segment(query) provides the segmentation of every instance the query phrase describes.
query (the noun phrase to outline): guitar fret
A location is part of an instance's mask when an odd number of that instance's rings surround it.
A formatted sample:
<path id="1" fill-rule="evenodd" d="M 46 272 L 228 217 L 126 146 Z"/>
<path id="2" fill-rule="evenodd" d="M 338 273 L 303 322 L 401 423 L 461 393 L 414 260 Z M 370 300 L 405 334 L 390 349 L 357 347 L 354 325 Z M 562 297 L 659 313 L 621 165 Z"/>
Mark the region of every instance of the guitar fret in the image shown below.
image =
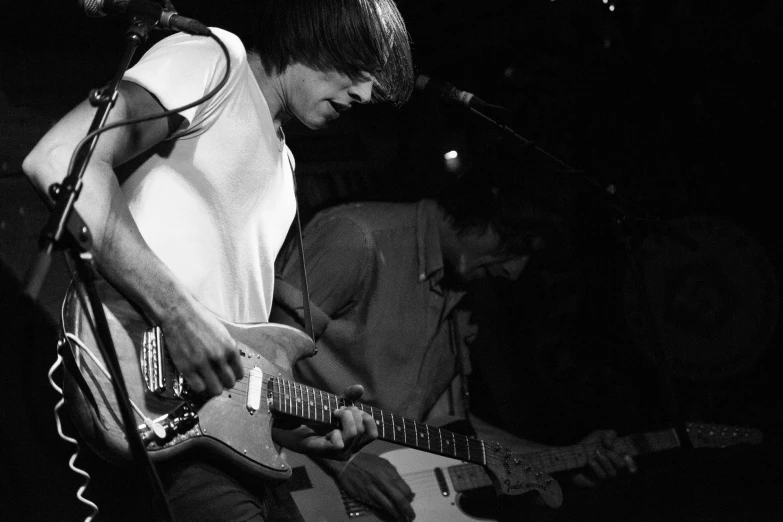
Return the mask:
<path id="1" fill-rule="evenodd" d="M 316 408 L 320 415 L 320 421 L 325 424 L 325 412 L 326 408 L 324 407 L 323 400 L 323 392 L 318 389 L 318 397 L 316 401 Z"/>
<path id="2" fill-rule="evenodd" d="M 309 401 L 308 396 L 308 392 L 307 387 L 300 384 L 298 385 L 299 391 L 299 403 L 302 410 L 302 417 L 307 419 L 311 419 L 310 414 Z M 308 411 L 305 414 L 305 408 Z"/>
<path id="3" fill-rule="evenodd" d="M 289 393 L 288 397 L 290 406 L 289 407 L 289 411 L 291 411 L 293 415 L 297 415 L 297 406 L 295 386 L 289 380 L 287 382 Z"/>
<path id="4" fill-rule="evenodd" d="M 305 388 L 308 408 L 308 418 L 312 420 L 317 420 L 317 412 L 315 409 L 315 395 L 314 391 L 309 387 Z"/>
<path id="5" fill-rule="evenodd" d="M 377 422 L 375 418 L 375 410 L 373 407 L 364 405 L 360 405 L 360 407 L 363 411 L 368 412 L 371 417 L 376 425 L 377 427 Z M 380 431 L 379 429 L 379 433 L 380 435 Z"/>
<path id="6" fill-rule="evenodd" d="M 283 382 L 283 386 L 285 403 L 285 411 L 290 414 L 291 412 L 290 392 L 290 388 L 288 382 L 286 381 L 281 381 Z"/>
<path id="7" fill-rule="evenodd" d="M 292 410 L 292 415 L 297 415 L 298 411 L 296 397 L 296 389 L 294 383 L 287 381 L 288 385 L 290 406 Z"/>
<path id="8" fill-rule="evenodd" d="M 310 409 L 312 410 L 311 418 L 316 421 L 318 421 L 319 410 L 317 405 L 316 390 L 308 387 L 308 393 L 312 395 L 312 399 L 309 400 Z"/>
<path id="9" fill-rule="evenodd" d="M 304 387 L 305 395 L 305 400 L 307 407 L 307 418 L 310 420 L 314 420 L 312 409 L 312 402 L 310 399 L 310 391 L 309 387 Z"/>
<path id="10" fill-rule="evenodd" d="M 447 438 L 445 441 L 447 448 L 450 444 L 452 455 L 456 457 L 456 452 L 455 445 L 454 434 L 452 431 L 451 435 L 451 439 L 453 440 L 449 441 Z"/>
<path id="11" fill-rule="evenodd" d="M 321 415 L 321 419 L 320 419 L 322 423 L 324 422 L 324 418 L 323 399 L 323 392 L 320 390 L 318 390 L 318 395 L 319 401 L 317 405 L 317 409 L 320 413 Z"/>
<path id="12" fill-rule="evenodd" d="M 327 401 L 326 404 L 326 408 L 325 408 L 328 413 L 328 418 L 330 426 L 334 422 L 333 415 L 333 409 L 331 406 L 331 394 L 326 393 L 326 397 Z"/>
<path id="13" fill-rule="evenodd" d="M 338 401 L 336 396 L 329 394 L 328 396 L 330 411 L 331 412 L 332 412 L 329 419 L 333 421 L 333 412 L 337 410 L 339 405 L 338 406 Z M 332 398 L 334 398 L 334 407 L 332 407 Z"/>
<path id="14" fill-rule="evenodd" d="M 300 384 L 298 385 L 299 391 L 299 403 L 301 407 L 302 411 L 302 417 L 307 419 L 311 419 L 310 414 L 309 402 L 307 392 L 307 388 Z M 307 408 L 307 413 L 305 413 L 305 408 Z"/>
<path id="15" fill-rule="evenodd" d="M 302 418 L 303 416 L 301 394 L 301 389 L 299 384 L 292 381 L 291 386 L 293 393 L 293 404 L 296 417 Z"/>

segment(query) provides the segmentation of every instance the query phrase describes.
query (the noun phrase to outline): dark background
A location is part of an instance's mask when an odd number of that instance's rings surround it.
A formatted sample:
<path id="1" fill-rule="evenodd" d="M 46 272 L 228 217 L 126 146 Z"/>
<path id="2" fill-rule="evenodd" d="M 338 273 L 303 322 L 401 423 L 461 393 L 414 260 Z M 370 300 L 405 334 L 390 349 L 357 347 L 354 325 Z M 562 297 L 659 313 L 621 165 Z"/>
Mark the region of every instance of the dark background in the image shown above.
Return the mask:
<path id="1" fill-rule="evenodd" d="M 486 174 L 494 179 L 540 178 L 566 196 L 574 256 L 564 261 L 535 264 L 514 284 L 480 284 L 474 293 L 475 319 L 482 327 L 474 348 L 473 400 L 475 412 L 515 433 L 550 444 L 572 444 L 595 428 L 612 428 L 624 435 L 700 421 L 751 428 L 764 433 L 764 444 L 717 449 L 684 449 L 639 457 L 639 474 L 615 479 L 592 491 L 566 487 L 565 505 L 557 511 L 528 505 L 523 520 L 779 520 L 780 516 L 782 406 L 780 382 L 779 286 L 782 254 L 778 223 L 781 4 L 773 1 L 617 0 L 614 12 L 600 0 L 490 0 L 468 3 L 435 0 L 399 1 L 413 39 L 416 72 L 440 78 L 509 110 L 490 114 L 577 172 L 571 172 L 466 110 L 418 93 L 401 109 L 379 106 L 358 107 L 327 130 L 315 134 L 292 122 L 285 131 L 297 159 L 303 217 L 338 202 L 363 199 L 414 200 L 454 181 L 469 164 L 481 165 L 488 146 L 504 166 Z M 0 288 L 6 339 L 2 378 L 2 481 L 5 519 L 72 520 L 88 515 L 74 497 L 82 479 L 67 468 L 71 447 L 58 439 L 51 412 L 57 398 L 45 378 L 54 358 L 58 306 L 69 277 L 58 258 L 36 305 L 27 305 L 17 296 L 21 279 L 35 255 L 35 240 L 48 214 L 20 172 L 21 160 L 49 125 L 112 75 L 123 46 L 124 20 L 88 20 L 76 3 L 48 1 L 29 4 L 3 19 L 0 52 Z M 86 496 L 98 499 L 106 520 L 127 519 L 133 512 L 125 502 L 148 503 L 140 479 L 99 466 Z M 179 13 L 247 36 L 253 2 L 178 1 Z M 443 152 L 459 150 L 461 165 L 445 165 Z M 612 185 L 620 200 L 604 190 Z"/>

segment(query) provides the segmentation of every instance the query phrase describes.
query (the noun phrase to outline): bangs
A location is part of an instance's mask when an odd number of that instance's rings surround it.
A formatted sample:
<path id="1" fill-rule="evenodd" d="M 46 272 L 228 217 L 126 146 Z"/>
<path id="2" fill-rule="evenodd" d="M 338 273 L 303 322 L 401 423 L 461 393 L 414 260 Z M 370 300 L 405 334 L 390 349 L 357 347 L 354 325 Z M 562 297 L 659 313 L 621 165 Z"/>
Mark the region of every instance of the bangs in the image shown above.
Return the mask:
<path id="1" fill-rule="evenodd" d="M 374 82 L 373 97 L 375 101 L 384 101 L 399 105 L 408 100 L 413 90 L 413 70 L 410 52 L 410 38 L 402 18 L 392 0 L 382 0 L 375 2 L 364 0 L 365 9 L 369 9 L 368 19 L 372 22 L 366 26 L 369 39 L 373 42 L 365 48 L 371 52 L 365 64 L 374 67 L 365 69 L 373 75 Z"/>
<path id="2" fill-rule="evenodd" d="M 257 33 L 256 47 L 260 52 L 262 61 L 273 70 L 281 71 L 291 63 L 299 62 L 314 69 L 323 71 L 336 70 L 354 80 L 366 80 L 369 73 L 373 81 L 373 101 L 384 101 L 399 105 L 408 100 L 413 90 L 413 69 L 410 51 L 410 38 L 402 18 L 393 0 L 271 0 L 262 16 L 265 30 Z"/>

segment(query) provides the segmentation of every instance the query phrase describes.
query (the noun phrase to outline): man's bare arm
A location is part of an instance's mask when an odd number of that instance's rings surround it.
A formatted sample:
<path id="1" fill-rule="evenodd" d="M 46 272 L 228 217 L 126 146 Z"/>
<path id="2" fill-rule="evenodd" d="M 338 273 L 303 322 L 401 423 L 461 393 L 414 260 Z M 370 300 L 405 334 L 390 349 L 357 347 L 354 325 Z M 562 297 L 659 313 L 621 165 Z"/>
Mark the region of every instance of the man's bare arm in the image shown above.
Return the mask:
<path id="1" fill-rule="evenodd" d="M 173 361 L 194 390 L 218 395 L 224 387 L 231 387 L 243 372 L 236 343 L 216 318 L 190 295 L 164 263 L 151 251 L 135 224 L 113 168 L 155 146 L 171 134 L 184 119 L 176 117 L 155 119 L 147 122 L 116 128 L 101 134 L 83 178 L 83 187 L 75 207 L 90 229 L 93 240 L 93 253 L 100 271 L 104 277 L 129 297 L 163 328 Z M 52 183 L 61 181 L 65 175 L 75 146 L 87 133 L 96 109 L 84 101 L 58 122 L 39 142 L 25 159 L 22 169 L 44 194 Z M 108 116 L 108 123 L 163 112 L 160 103 L 144 88 L 129 82 L 122 82 L 118 101 Z"/>

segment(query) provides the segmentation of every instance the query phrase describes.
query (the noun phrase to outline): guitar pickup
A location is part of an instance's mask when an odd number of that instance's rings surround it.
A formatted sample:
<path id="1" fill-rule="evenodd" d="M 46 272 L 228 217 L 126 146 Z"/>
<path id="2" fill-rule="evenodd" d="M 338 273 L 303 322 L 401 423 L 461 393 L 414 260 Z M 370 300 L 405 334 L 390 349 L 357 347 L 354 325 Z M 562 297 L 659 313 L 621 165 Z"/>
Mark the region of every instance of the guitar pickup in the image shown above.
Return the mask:
<path id="1" fill-rule="evenodd" d="M 443 497 L 447 497 L 451 494 L 446 480 L 445 475 L 440 467 L 435 467 L 434 472 L 440 491 Z"/>
<path id="2" fill-rule="evenodd" d="M 263 371 L 257 365 L 249 371 L 248 386 L 248 390 L 246 400 L 246 410 L 252 415 L 256 413 L 261 407 L 261 400 L 263 392 Z"/>
<path id="3" fill-rule="evenodd" d="M 157 395 L 161 395 L 171 398 L 182 398 L 186 391 L 185 381 L 175 368 L 170 358 L 166 352 L 163 331 L 158 325 L 144 332 L 141 345 L 140 358 L 141 371 L 147 390 Z"/>
<path id="4" fill-rule="evenodd" d="M 160 327 L 156 326 L 144 332 L 142 342 L 142 347 L 140 357 L 141 368 L 143 377 L 147 388 L 150 392 L 158 394 L 164 392 L 166 387 L 165 370 L 165 362 L 163 352 L 163 334 Z"/>

